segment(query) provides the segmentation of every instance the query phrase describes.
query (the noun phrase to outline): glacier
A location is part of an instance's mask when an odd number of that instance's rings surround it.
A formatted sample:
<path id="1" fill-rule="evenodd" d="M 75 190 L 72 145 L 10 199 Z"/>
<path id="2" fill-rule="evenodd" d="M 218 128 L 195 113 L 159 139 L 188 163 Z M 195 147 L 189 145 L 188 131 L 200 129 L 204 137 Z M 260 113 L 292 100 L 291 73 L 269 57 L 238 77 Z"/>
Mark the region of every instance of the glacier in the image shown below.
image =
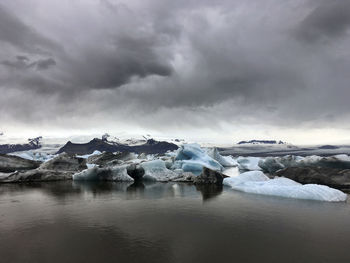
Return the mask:
<path id="1" fill-rule="evenodd" d="M 273 179 L 268 178 L 262 171 L 251 171 L 243 173 L 236 177 L 224 178 L 223 184 L 231 187 L 232 189 L 244 192 L 263 195 L 275 196 L 298 199 L 303 199 L 323 201 L 334 202 L 339 202 L 346 201 L 347 195 L 339 190 L 331 188 L 327 186 L 314 184 L 309 184 L 303 185 L 292 180 L 282 177 L 277 177 Z"/>

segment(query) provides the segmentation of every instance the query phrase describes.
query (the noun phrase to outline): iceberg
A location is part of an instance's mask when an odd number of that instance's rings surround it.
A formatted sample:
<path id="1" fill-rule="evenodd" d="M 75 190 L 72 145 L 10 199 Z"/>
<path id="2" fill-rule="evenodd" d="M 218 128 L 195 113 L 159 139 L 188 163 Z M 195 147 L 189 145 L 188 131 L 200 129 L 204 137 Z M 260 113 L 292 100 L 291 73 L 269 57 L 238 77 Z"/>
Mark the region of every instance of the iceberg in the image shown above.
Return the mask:
<path id="1" fill-rule="evenodd" d="M 347 195 L 339 190 L 331 188 L 327 186 L 314 184 L 309 184 L 303 185 L 287 178 L 281 177 L 270 179 L 260 171 L 250 171 L 235 177 L 224 178 L 223 184 L 231 187 L 232 189 L 244 192 L 265 195 L 284 197 L 289 198 L 304 199 L 333 202 L 337 202 L 346 201 Z"/>
<path id="2" fill-rule="evenodd" d="M 73 174 L 72 178 L 76 181 L 134 181 L 134 179 L 128 175 L 127 170 L 127 165 L 121 165 L 123 166 L 119 166 L 104 168 L 100 168 L 96 166 L 88 169 L 86 169 L 81 172 Z"/>
<path id="3" fill-rule="evenodd" d="M 240 170 L 247 171 L 260 171 L 261 169 L 260 165 L 259 167 L 259 161 L 262 159 L 258 157 L 241 157 L 241 156 L 237 158 L 238 167 Z"/>
<path id="4" fill-rule="evenodd" d="M 273 173 L 277 171 L 285 168 L 285 164 L 284 166 L 280 161 L 280 158 L 268 157 L 264 158 L 266 159 L 261 159 L 258 164 L 259 166 L 264 172 Z"/>
<path id="5" fill-rule="evenodd" d="M 167 168 L 167 164 L 165 161 L 161 160 L 154 160 L 152 161 L 144 162 L 139 165 L 144 169 L 145 174 L 144 172 L 143 178 L 144 180 L 159 181 L 164 181 L 162 182 L 173 180 L 182 176 L 179 174 Z"/>
<path id="6" fill-rule="evenodd" d="M 202 172 L 203 167 L 206 167 L 216 171 L 223 171 L 223 166 L 219 162 L 215 160 L 211 157 L 201 148 L 199 144 L 183 144 L 177 151 L 173 168 L 176 169 L 181 169 L 186 172 L 191 172 L 198 175 Z"/>
<path id="7" fill-rule="evenodd" d="M 209 156 L 218 162 L 224 167 L 235 167 L 239 164 L 230 156 L 221 156 L 216 147 L 213 148 L 209 149 L 208 148 L 207 152 Z"/>

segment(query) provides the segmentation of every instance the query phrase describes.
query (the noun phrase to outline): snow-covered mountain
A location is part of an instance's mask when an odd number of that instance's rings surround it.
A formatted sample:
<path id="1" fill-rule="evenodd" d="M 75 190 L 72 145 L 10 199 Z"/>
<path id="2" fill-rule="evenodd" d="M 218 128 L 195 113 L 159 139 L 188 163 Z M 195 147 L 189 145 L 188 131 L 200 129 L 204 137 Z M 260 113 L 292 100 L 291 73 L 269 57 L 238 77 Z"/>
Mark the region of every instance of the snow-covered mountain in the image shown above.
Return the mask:
<path id="1" fill-rule="evenodd" d="M 280 140 L 279 141 L 273 140 L 258 140 L 252 139 L 254 140 L 245 141 L 241 141 L 236 144 L 240 145 L 244 145 L 261 144 L 278 145 L 281 145 L 288 144 Z"/>

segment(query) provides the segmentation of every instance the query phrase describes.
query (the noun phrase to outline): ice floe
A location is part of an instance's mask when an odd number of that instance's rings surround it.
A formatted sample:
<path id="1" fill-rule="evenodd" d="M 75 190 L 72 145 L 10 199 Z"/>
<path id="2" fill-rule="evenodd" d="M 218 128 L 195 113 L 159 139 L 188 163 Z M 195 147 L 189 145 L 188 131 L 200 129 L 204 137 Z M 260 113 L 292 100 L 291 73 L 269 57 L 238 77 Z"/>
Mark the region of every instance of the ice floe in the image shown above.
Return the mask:
<path id="1" fill-rule="evenodd" d="M 338 190 L 323 185 L 311 184 L 302 185 L 292 180 L 282 177 L 270 179 L 260 171 L 252 171 L 243 173 L 236 177 L 224 178 L 223 184 L 231 187 L 232 189 L 244 192 L 265 195 L 276 196 L 299 199 L 305 199 L 334 202 L 344 201 L 348 198 L 346 194 Z"/>

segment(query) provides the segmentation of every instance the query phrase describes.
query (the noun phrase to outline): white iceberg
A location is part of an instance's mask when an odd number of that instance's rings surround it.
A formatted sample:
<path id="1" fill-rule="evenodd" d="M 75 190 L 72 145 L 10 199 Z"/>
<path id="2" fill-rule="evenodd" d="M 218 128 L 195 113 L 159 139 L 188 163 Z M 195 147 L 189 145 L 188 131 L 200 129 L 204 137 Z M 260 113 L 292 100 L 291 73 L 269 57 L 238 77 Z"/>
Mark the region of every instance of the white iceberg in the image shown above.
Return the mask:
<path id="1" fill-rule="evenodd" d="M 244 192 L 264 195 L 277 196 L 289 198 L 314 200 L 334 202 L 346 201 L 347 195 L 340 191 L 323 185 L 311 184 L 302 185 L 292 180 L 282 177 L 270 179 L 260 171 L 250 171 L 242 174 L 236 177 L 224 178 L 223 184 L 231 187 L 232 189 Z"/>
<path id="2" fill-rule="evenodd" d="M 216 147 L 215 147 L 207 150 L 208 155 L 212 158 L 217 161 L 224 167 L 234 167 L 238 165 L 237 161 L 235 160 L 230 156 L 221 156 Z"/>
<path id="3" fill-rule="evenodd" d="M 127 170 L 127 165 L 123 165 L 121 166 L 117 166 L 104 168 L 94 167 L 84 170 L 81 172 L 77 173 L 72 176 L 73 180 L 78 181 L 134 181 L 134 179 L 128 175 Z"/>
<path id="4" fill-rule="evenodd" d="M 181 169 L 186 172 L 192 172 L 195 174 L 200 174 L 204 166 L 211 169 L 218 171 L 223 171 L 223 166 L 219 162 L 215 160 L 211 157 L 197 144 L 183 144 L 177 151 L 177 153 L 173 167 L 175 169 Z"/>
<path id="5" fill-rule="evenodd" d="M 179 174 L 167 168 L 167 164 L 165 161 L 159 160 L 154 160 L 152 161 L 144 162 L 139 165 L 144 169 L 144 174 L 143 179 L 147 180 L 158 181 L 169 181 L 181 177 Z"/>
<path id="6" fill-rule="evenodd" d="M 261 169 L 261 167 L 259 165 L 259 161 L 262 159 L 258 157 L 241 157 L 241 156 L 237 158 L 237 160 L 238 166 L 240 170 L 249 171 L 260 171 Z"/>

